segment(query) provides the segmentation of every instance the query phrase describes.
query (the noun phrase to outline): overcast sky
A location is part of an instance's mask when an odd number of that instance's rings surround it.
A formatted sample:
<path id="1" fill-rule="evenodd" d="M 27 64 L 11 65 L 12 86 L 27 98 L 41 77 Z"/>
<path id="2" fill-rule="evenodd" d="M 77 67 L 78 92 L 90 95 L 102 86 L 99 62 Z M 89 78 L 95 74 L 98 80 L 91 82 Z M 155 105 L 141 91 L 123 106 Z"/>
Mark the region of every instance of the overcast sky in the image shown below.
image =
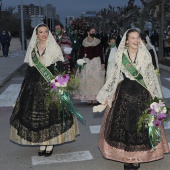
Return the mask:
<path id="1" fill-rule="evenodd" d="M 57 12 L 60 16 L 61 21 L 63 22 L 65 21 L 65 17 L 68 16 L 73 16 L 77 17 L 81 15 L 82 12 L 87 11 L 98 11 L 101 9 L 109 6 L 109 4 L 116 7 L 117 6 L 123 6 L 127 5 L 128 1 L 129 0 L 23 0 L 23 5 L 27 5 L 31 4 L 44 6 L 47 4 L 51 4 L 56 7 Z M 2 8 L 5 8 L 9 6 L 13 6 L 17 8 L 18 5 L 22 3 L 21 2 L 22 0 L 2 0 Z M 135 0 L 135 2 L 137 5 L 141 5 L 140 0 Z M 64 24 L 66 23 L 62 23 Z"/>

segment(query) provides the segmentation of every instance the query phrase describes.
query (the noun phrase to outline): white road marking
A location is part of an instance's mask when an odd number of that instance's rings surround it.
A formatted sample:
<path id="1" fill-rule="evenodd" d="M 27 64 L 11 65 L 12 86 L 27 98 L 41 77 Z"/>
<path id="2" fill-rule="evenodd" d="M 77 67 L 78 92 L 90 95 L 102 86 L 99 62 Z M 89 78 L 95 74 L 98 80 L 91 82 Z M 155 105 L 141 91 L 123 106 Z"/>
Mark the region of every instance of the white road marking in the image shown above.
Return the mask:
<path id="1" fill-rule="evenodd" d="M 164 98 L 170 98 L 170 89 L 166 88 L 167 87 L 162 86 L 162 91 Z"/>
<path id="2" fill-rule="evenodd" d="M 168 121 L 164 123 L 164 129 L 170 129 L 170 121 Z"/>
<path id="3" fill-rule="evenodd" d="M 8 107 L 13 106 L 13 105 L 15 102 L 18 96 L 21 86 L 21 84 L 10 84 L 7 88 L 0 96 L 0 107 Z"/>
<path id="4" fill-rule="evenodd" d="M 163 78 L 165 79 L 169 81 L 170 81 L 170 78 Z"/>
<path id="5" fill-rule="evenodd" d="M 90 130 L 92 134 L 96 134 L 100 132 L 101 125 L 96 125 L 98 126 L 89 126 Z"/>
<path id="6" fill-rule="evenodd" d="M 57 163 L 72 162 L 83 161 L 90 160 L 94 159 L 90 152 L 88 151 L 80 151 L 76 152 L 72 152 L 63 154 L 53 154 L 52 156 L 48 157 L 32 156 L 32 165 L 49 164 Z"/>

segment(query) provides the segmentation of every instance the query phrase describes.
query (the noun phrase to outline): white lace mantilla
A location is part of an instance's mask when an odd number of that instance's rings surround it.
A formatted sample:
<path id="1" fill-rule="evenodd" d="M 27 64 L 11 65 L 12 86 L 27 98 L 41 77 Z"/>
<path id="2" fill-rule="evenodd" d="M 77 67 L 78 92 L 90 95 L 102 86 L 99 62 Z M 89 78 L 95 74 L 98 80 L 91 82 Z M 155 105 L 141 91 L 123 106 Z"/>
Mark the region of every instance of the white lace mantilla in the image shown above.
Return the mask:
<path id="1" fill-rule="evenodd" d="M 53 36 L 49 30 L 48 40 L 47 38 L 46 45 L 46 49 L 45 54 L 41 57 L 43 57 L 44 64 L 46 67 L 51 65 L 52 64 L 56 63 L 58 61 L 64 61 L 63 55 L 61 51 L 61 49 L 53 37 Z M 29 64 L 30 67 L 34 66 L 31 55 L 32 52 L 34 47 L 36 46 L 37 40 L 36 30 L 38 26 L 38 25 L 37 26 L 34 30 L 28 47 L 27 50 L 25 57 L 24 62 Z"/>

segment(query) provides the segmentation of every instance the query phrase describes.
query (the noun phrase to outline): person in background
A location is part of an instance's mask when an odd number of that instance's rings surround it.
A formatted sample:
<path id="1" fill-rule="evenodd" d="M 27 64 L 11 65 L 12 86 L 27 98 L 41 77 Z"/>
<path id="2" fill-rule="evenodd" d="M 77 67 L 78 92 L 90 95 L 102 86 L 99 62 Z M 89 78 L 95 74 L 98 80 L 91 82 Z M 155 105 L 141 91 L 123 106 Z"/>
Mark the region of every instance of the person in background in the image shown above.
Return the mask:
<path id="1" fill-rule="evenodd" d="M 57 23 L 55 26 L 55 30 L 56 38 L 55 36 L 56 41 L 61 48 L 64 58 L 64 65 L 66 72 L 71 73 L 72 70 L 71 65 L 73 65 L 72 62 L 71 56 L 72 48 L 72 44 L 70 39 L 69 36 L 66 35 L 65 32 L 64 26 L 60 23 Z"/>
<path id="2" fill-rule="evenodd" d="M 121 31 L 119 30 L 117 30 L 116 37 L 116 43 L 117 49 L 120 43 L 122 38 Z"/>
<path id="3" fill-rule="evenodd" d="M 106 53 L 106 49 L 108 46 L 108 42 L 107 44 L 109 37 L 106 32 L 102 32 L 101 39 L 101 43 L 103 47 L 103 52 Z"/>
<path id="4" fill-rule="evenodd" d="M 166 36 L 167 43 L 168 53 L 170 56 L 170 28 L 168 28 L 167 37 Z"/>
<path id="5" fill-rule="evenodd" d="M 128 29 L 124 35 L 119 45 L 117 54 L 115 58 L 115 63 L 113 68 L 111 71 L 112 74 L 100 91 L 96 98 L 101 104 L 93 108 L 93 112 L 100 112 L 106 109 L 99 135 L 99 141 L 98 146 L 104 158 L 124 163 L 124 170 L 136 170 L 140 168 L 140 163 L 155 161 L 163 158 L 165 153 L 169 153 L 169 148 L 163 125 L 161 125 L 159 134 L 162 138 L 154 145 L 149 135 L 150 129 L 154 125 L 148 125 L 146 128 L 144 123 L 142 124 L 141 129 L 138 129 L 138 122 L 146 109 L 148 109 L 146 103 L 150 104 L 155 97 L 161 100 L 162 96 L 161 87 L 155 73 L 150 54 L 141 40 L 139 32 L 135 29 Z"/>
<path id="6" fill-rule="evenodd" d="M 152 33 L 150 37 L 151 43 L 155 48 L 157 52 L 158 51 L 159 41 L 159 33 L 155 30 L 153 31 L 152 32 Z"/>
<path id="7" fill-rule="evenodd" d="M 80 47 L 81 45 L 82 39 L 79 34 L 77 30 L 74 30 L 70 36 L 71 42 L 72 42 L 72 46 L 73 50 L 72 48 L 72 54 L 71 52 L 73 66 L 71 67 L 74 67 L 77 61 Z"/>
<path id="8" fill-rule="evenodd" d="M 116 54 L 117 54 L 116 39 L 115 37 L 110 37 L 108 41 L 108 43 L 109 47 L 106 49 L 105 62 L 106 78 L 107 80 L 111 74 L 112 67 L 114 66 L 114 59 Z"/>
<path id="9" fill-rule="evenodd" d="M 159 70 L 158 60 L 156 52 L 154 48 L 154 46 L 152 46 L 150 42 L 149 43 L 149 39 L 147 42 L 147 36 L 146 35 L 141 33 L 140 36 L 142 41 L 150 53 L 150 54 L 152 58 L 152 62 L 154 66 L 155 71 L 157 68 Z"/>
<path id="10" fill-rule="evenodd" d="M 164 57 L 169 56 L 168 47 L 167 35 L 167 31 L 165 30 L 164 29 L 163 42 L 163 47 Z"/>
<path id="11" fill-rule="evenodd" d="M 6 57 L 8 56 L 10 43 L 11 39 L 11 38 L 8 33 L 9 32 L 3 31 L 2 32 L 0 35 L 0 41 L 2 48 L 3 56 Z"/>
<path id="12" fill-rule="evenodd" d="M 75 95 L 74 97 L 75 99 L 84 100 L 88 101 L 88 104 L 95 104 L 97 103 L 96 98 L 96 96 L 103 85 L 104 83 L 105 70 L 104 69 L 103 50 L 101 43 L 101 42 L 99 39 L 95 38 L 95 33 L 96 31 L 94 27 L 89 27 L 87 30 L 87 36 L 83 41 L 82 45 L 80 49 L 79 55 L 79 59 L 84 59 L 86 63 L 86 64 L 80 73 L 79 70 L 77 70 L 76 77 L 78 77 L 80 81 L 80 84 L 78 90 L 75 91 Z"/>

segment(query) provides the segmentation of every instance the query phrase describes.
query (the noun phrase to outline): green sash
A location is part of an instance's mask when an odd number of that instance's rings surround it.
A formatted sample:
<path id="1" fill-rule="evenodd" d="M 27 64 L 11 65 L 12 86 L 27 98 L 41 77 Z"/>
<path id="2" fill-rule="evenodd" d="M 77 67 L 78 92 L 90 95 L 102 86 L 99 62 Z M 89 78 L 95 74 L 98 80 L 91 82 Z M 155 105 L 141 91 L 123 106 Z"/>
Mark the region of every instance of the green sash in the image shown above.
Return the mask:
<path id="1" fill-rule="evenodd" d="M 50 83 L 53 78 L 54 80 L 54 77 L 50 71 L 41 63 L 37 56 L 38 54 L 36 52 L 35 47 L 31 54 L 32 56 L 32 60 L 34 64 L 34 65 L 40 73 L 44 78 L 46 81 Z"/>
<path id="2" fill-rule="evenodd" d="M 143 79 L 143 77 L 135 67 L 126 56 L 123 52 L 122 59 L 122 63 L 126 69 L 134 78 L 137 82 L 147 89 L 147 88 Z"/>
<path id="3" fill-rule="evenodd" d="M 69 95 L 64 92 L 64 93 L 60 95 L 59 100 L 60 98 L 60 103 L 63 108 L 63 116 L 64 118 L 64 108 L 66 108 L 71 115 L 75 116 L 80 119 L 83 123 L 85 123 L 85 119 L 81 116 L 75 108 L 71 100 L 70 99 Z M 36 52 L 35 48 L 34 48 L 31 54 L 32 55 L 32 59 L 35 66 L 40 73 L 49 84 L 53 78 L 54 79 L 55 78 L 52 74 L 40 61 L 37 56 L 39 55 Z M 65 122 L 63 118 L 63 126 L 64 124 L 65 126 Z"/>

